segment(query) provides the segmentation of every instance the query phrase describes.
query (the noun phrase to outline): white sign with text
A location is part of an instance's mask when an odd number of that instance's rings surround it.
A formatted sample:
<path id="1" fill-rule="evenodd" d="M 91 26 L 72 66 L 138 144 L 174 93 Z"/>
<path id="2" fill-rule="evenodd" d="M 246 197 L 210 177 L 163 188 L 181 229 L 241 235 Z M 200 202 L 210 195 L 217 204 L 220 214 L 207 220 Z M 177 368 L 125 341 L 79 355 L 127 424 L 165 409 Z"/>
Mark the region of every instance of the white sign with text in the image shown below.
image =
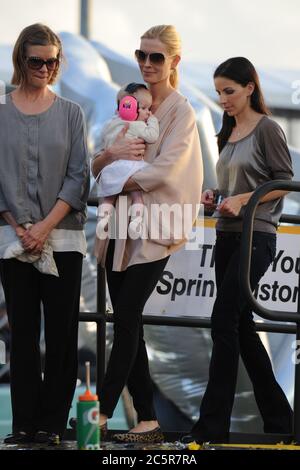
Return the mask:
<path id="1" fill-rule="evenodd" d="M 214 263 L 215 230 L 209 222 L 205 222 L 204 244 L 197 250 L 192 251 L 183 249 L 172 255 L 159 282 L 144 308 L 144 314 L 164 315 L 169 316 L 174 315 L 179 317 L 188 316 L 210 317 L 216 294 Z M 275 260 L 261 280 L 255 292 L 258 301 L 265 307 L 270 309 L 294 312 L 297 311 L 298 281 L 298 276 L 300 264 L 300 228 L 292 226 L 287 227 L 280 227 L 277 236 L 277 250 Z"/>

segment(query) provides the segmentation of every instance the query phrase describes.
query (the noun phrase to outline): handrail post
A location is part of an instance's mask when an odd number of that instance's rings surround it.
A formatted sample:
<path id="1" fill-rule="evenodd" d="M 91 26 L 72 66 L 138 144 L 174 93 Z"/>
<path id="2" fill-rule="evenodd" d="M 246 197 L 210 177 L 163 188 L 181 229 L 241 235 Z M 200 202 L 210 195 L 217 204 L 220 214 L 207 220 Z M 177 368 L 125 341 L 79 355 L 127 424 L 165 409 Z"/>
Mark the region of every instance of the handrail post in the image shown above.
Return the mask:
<path id="1" fill-rule="evenodd" d="M 295 191 L 300 193 L 300 182 L 295 181 L 273 180 L 258 187 L 254 192 L 246 205 L 243 220 L 243 227 L 241 239 L 241 250 L 239 275 L 241 288 L 246 299 L 253 311 L 263 318 L 274 321 L 291 322 L 291 321 L 296 323 L 300 321 L 299 313 L 297 312 L 276 311 L 268 309 L 259 304 L 257 300 L 254 298 L 250 283 L 250 266 L 252 239 L 253 224 L 255 211 L 262 197 L 275 190 Z"/>
<path id="2" fill-rule="evenodd" d="M 294 401 L 294 411 L 293 434 L 295 442 L 300 444 L 300 362 L 297 357 L 297 348 L 300 341 L 300 273 L 298 276 L 298 289 L 297 312 L 290 313 L 279 311 L 270 311 L 259 304 L 255 299 L 251 290 L 250 283 L 251 250 L 252 244 L 253 223 L 256 209 L 260 200 L 264 195 L 269 193 L 274 190 L 283 190 L 300 192 L 300 182 L 278 181 L 280 180 L 266 183 L 257 188 L 249 200 L 245 212 L 243 222 L 243 230 L 241 240 L 241 253 L 240 274 L 239 272 L 241 286 L 245 296 L 253 310 L 261 317 L 278 321 L 292 321 L 296 323 L 296 339 L 295 362 Z"/>
<path id="3" fill-rule="evenodd" d="M 96 373 L 96 390 L 100 400 L 101 400 L 100 393 L 101 387 L 103 383 L 105 372 L 105 363 L 106 341 L 106 279 L 105 270 L 99 263 L 97 266 L 97 312 L 101 314 L 102 320 L 97 322 L 97 332 L 96 334 L 97 338 L 96 342 L 97 346 Z"/>
<path id="4" fill-rule="evenodd" d="M 295 353 L 294 357 L 295 361 L 295 371 L 294 394 L 294 427 L 293 432 L 296 443 L 300 444 L 300 359 L 297 358 L 297 349 L 300 344 L 300 322 L 296 322 L 296 336 Z M 300 317 L 300 272 L 298 275 L 298 288 L 297 311 Z"/>

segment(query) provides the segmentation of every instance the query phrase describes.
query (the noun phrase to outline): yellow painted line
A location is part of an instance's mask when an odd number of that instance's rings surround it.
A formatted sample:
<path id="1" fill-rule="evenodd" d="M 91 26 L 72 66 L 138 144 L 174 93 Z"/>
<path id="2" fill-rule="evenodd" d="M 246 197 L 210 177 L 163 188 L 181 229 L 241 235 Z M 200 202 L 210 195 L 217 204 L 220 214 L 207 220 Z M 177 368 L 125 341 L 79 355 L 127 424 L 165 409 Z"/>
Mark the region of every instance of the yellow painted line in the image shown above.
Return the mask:
<path id="1" fill-rule="evenodd" d="M 277 450 L 296 450 L 300 451 L 300 447 L 299 445 L 287 444 L 235 444 L 231 443 L 233 444 L 218 444 L 214 445 L 212 444 L 208 444 L 205 446 L 206 448 L 211 447 L 222 447 L 233 448 L 240 449 L 238 448 L 247 449 L 256 449 Z"/>
<path id="2" fill-rule="evenodd" d="M 205 226 L 207 228 L 215 228 L 216 223 L 216 219 L 208 218 L 204 218 L 206 219 L 197 219 L 195 223 L 195 224 L 197 227 L 201 227 Z"/>
<path id="3" fill-rule="evenodd" d="M 195 442 L 195 441 L 188 444 L 187 447 L 190 450 L 198 451 L 199 450 L 206 450 L 222 448 L 239 449 L 245 449 L 254 450 L 258 449 L 271 450 L 295 450 L 300 451 L 300 445 L 288 444 L 279 443 L 277 444 L 236 444 L 232 443 L 228 444 L 215 444 L 205 443 L 201 445 Z"/>
<path id="4" fill-rule="evenodd" d="M 277 231 L 279 233 L 299 234 L 300 234 L 300 227 L 298 226 L 280 226 Z"/>
<path id="5" fill-rule="evenodd" d="M 197 219 L 195 223 L 196 228 L 197 227 L 214 228 L 215 228 L 217 220 L 212 218 L 205 218 L 203 219 Z M 276 233 L 300 234 L 300 226 L 279 226 Z"/>

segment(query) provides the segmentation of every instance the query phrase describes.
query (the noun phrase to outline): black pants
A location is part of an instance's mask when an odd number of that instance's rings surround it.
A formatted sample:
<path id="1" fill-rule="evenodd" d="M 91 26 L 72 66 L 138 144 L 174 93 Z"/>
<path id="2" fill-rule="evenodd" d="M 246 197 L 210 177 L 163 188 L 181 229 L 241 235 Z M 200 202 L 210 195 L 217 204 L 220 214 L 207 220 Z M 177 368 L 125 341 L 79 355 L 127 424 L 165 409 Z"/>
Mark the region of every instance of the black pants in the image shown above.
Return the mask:
<path id="1" fill-rule="evenodd" d="M 230 427 L 230 420 L 234 399 L 237 378 L 238 364 L 240 354 L 253 385 L 256 401 L 264 422 L 264 431 L 272 433 L 292 433 L 292 411 L 283 391 L 275 379 L 269 357 L 256 331 L 251 310 L 241 295 L 239 285 L 240 233 L 235 233 L 217 232 L 215 268 L 216 272 L 217 295 L 212 314 L 212 330 L 213 348 L 210 364 L 208 385 L 200 407 L 200 418 L 193 428 L 194 432 L 206 440 L 219 439 L 227 439 Z M 250 282 L 253 290 L 275 257 L 276 250 L 276 235 L 254 231 L 252 253 Z"/>
<path id="2" fill-rule="evenodd" d="M 11 394 L 13 417 L 13 433 L 22 430 L 32 433 L 38 430 L 43 430 L 63 434 L 66 424 L 76 384 L 77 372 L 77 346 L 79 306 L 82 262 L 82 255 L 76 252 L 55 252 L 54 256 L 59 274 L 59 278 L 51 275 L 41 274 L 33 265 L 13 259 L 1 260 L 0 269 L 5 296 L 11 334 L 10 375 L 11 379 Z M 45 325 L 45 335 L 46 349 L 44 375 L 44 379 L 41 378 L 40 337 L 41 311 L 41 301 L 43 306 Z"/>
<path id="3" fill-rule="evenodd" d="M 156 416 L 153 405 L 153 389 L 149 369 L 147 353 L 143 335 L 142 315 L 144 306 L 155 287 L 161 275 L 169 257 L 157 261 L 134 265 L 121 272 L 112 271 L 114 247 L 113 239 L 109 244 L 106 263 L 108 285 L 114 313 L 114 341 L 102 389 L 100 395 L 100 403 L 101 413 L 111 417 L 123 389 L 126 384 L 133 399 L 133 403 L 138 416 L 139 421 L 155 420 Z"/>

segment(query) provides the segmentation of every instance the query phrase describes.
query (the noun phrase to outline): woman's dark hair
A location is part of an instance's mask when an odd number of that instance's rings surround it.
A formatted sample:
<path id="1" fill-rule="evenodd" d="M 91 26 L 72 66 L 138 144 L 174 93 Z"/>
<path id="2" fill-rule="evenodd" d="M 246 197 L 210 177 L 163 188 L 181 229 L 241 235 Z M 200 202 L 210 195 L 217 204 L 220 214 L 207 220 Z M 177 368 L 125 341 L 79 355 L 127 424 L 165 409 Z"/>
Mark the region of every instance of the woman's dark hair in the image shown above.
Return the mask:
<path id="1" fill-rule="evenodd" d="M 218 77 L 222 77 L 230 79 L 244 87 L 251 82 L 255 85 L 254 90 L 250 97 L 250 104 L 253 110 L 259 113 L 267 115 L 270 113 L 265 103 L 260 84 L 259 78 L 254 66 L 247 58 L 241 57 L 235 57 L 227 60 L 218 66 L 214 73 L 214 79 Z M 219 152 L 220 152 L 226 144 L 236 123 L 234 117 L 230 116 L 224 111 L 223 118 L 222 127 L 220 131 L 217 135 Z"/>
<path id="2" fill-rule="evenodd" d="M 58 50 L 57 58 L 61 61 L 62 57 L 62 45 L 59 38 L 50 28 L 43 24 L 37 23 L 24 28 L 21 32 L 14 47 L 13 54 L 13 61 L 14 71 L 11 83 L 14 85 L 18 85 L 25 86 L 27 79 L 26 71 L 27 71 L 26 59 L 27 47 L 31 45 L 47 46 L 50 45 L 56 46 Z M 49 83 L 50 84 L 54 84 L 59 72 L 59 66 L 53 74 Z"/>

